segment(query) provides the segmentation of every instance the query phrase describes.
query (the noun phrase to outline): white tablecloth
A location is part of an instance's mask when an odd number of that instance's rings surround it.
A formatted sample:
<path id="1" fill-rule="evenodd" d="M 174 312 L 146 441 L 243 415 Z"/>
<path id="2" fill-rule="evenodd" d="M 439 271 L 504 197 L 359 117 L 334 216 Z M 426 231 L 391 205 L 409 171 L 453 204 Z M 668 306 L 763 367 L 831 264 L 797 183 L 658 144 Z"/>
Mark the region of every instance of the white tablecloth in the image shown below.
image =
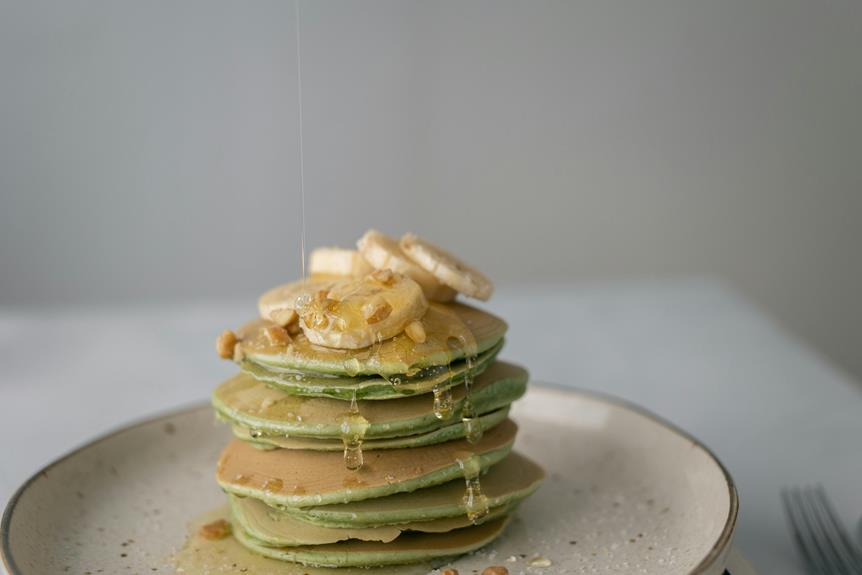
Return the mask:
<path id="1" fill-rule="evenodd" d="M 862 512 L 862 387 L 785 331 L 735 292 L 711 281 L 689 281 L 598 285 L 549 285 L 502 289 L 487 306 L 511 323 L 504 357 L 528 366 L 534 378 L 610 393 L 634 401 L 690 431 L 715 451 L 736 479 L 742 500 L 736 544 L 761 573 L 803 574 L 782 515 L 778 493 L 782 485 L 822 482 L 832 495 L 849 526 Z M 189 305 L 33 311 L 0 309 L 0 502 L 5 502 L 20 483 L 41 466 L 97 434 L 164 409 L 204 399 L 218 382 L 233 373 L 236 367 L 215 357 L 213 341 L 222 328 L 235 326 L 255 312 L 253 303 L 193 303 Z"/>

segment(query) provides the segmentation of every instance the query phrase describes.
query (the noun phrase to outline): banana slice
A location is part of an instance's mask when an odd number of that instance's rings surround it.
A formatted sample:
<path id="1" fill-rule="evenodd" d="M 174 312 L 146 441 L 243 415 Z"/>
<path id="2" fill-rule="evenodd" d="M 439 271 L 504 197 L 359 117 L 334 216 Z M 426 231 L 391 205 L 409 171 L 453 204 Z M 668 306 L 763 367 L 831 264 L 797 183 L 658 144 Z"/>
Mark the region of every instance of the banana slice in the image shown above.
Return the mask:
<path id="1" fill-rule="evenodd" d="M 303 297 L 297 309 L 300 319 L 300 326 L 310 342 L 327 347 L 343 349 L 355 349 L 364 348 L 403 332 L 407 325 L 423 316 L 428 308 L 428 304 L 420 286 L 414 280 L 390 270 L 378 270 L 360 279 L 342 280 L 327 290 L 318 290 L 312 295 Z"/>
<path id="2" fill-rule="evenodd" d="M 342 278 L 333 276 L 318 276 L 318 278 L 312 277 L 307 281 L 297 281 L 281 285 L 271 289 L 265 293 L 259 298 L 258 305 L 260 316 L 264 319 L 270 320 L 282 326 L 291 325 L 298 317 L 296 310 L 296 302 L 299 297 L 313 294 L 322 290 L 328 291 Z"/>
<path id="3" fill-rule="evenodd" d="M 401 249 L 395 239 L 375 230 L 369 230 L 358 240 L 357 245 L 359 251 L 367 262 L 376 269 L 381 270 L 388 269 L 411 278 L 419 284 L 427 299 L 438 302 L 451 302 L 455 297 L 456 291 L 440 282 L 430 273 L 412 261 Z"/>
<path id="4" fill-rule="evenodd" d="M 314 249 L 310 255 L 309 269 L 311 274 L 325 274 L 360 277 L 370 274 L 374 269 L 358 251 L 354 250 L 335 247 L 323 247 Z"/>
<path id="5" fill-rule="evenodd" d="M 442 283 L 465 295 L 484 301 L 489 299 L 493 292 L 493 284 L 484 274 L 443 249 L 413 234 L 408 233 L 401 238 L 400 245 L 401 250 L 414 262 Z"/>

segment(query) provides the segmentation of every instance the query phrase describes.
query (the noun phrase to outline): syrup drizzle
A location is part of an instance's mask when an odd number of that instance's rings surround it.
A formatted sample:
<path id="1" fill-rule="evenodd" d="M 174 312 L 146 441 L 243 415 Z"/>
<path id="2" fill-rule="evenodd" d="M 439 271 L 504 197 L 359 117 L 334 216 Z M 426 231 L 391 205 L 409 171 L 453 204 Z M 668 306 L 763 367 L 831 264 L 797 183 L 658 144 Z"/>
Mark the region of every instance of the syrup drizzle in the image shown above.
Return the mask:
<path id="1" fill-rule="evenodd" d="M 277 493 L 281 491 L 284 485 L 283 480 L 276 478 L 272 478 L 267 480 L 264 484 L 264 491 L 267 493 Z"/>
<path id="2" fill-rule="evenodd" d="M 300 1 L 295 0 L 297 77 L 299 173 L 301 230 L 300 241 L 302 281 L 307 282 L 303 125 L 301 40 L 300 29 L 301 18 Z M 354 388 L 349 409 L 342 417 L 340 428 L 344 451 L 344 459 L 346 468 L 353 471 L 360 470 L 364 462 L 362 444 L 370 423 L 359 412 L 356 392 Z M 456 459 L 465 479 L 465 492 L 463 503 L 469 520 L 475 525 L 489 514 L 488 498 L 481 492 L 479 459 L 474 453 L 468 453 Z M 467 441 L 474 444 L 481 439 L 483 431 L 470 396 L 475 368 L 476 346 L 471 333 L 469 340 L 463 334 L 454 338 L 463 349 L 466 362 L 464 377 L 465 394 L 461 411 L 461 417 Z M 450 362 L 447 382 L 433 386 L 433 413 L 438 420 L 450 419 L 455 409 L 451 391 L 453 376 Z M 268 492 L 279 492 L 285 487 L 280 479 L 270 479 L 263 487 Z M 351 377 L 361 370 L 357 359 L 345 361 L 345 369 Z M 296 307 L 300 312 L 312 303 L 310 295 L 297 298 Z M 382 340 L 378 333 L 376 342 L 371 351 L 371 356 L 378 356 Z M 392 386 L 399 386 L 403 381 L 401 376 L 396 375 L 388 378 Z M 241 484 L 250 480 L 245 475 L 239 475 L 234 479 Z M 250 435 L 255 438 L 265 435 L 259 430 L 251 430 Z M 344 480 L 351 485 L 362 482 L 357 478 Z M 386 475 L 386 481 L 395 480 L 394 476 Z M 303 489 L 297 486 L 293 491 L 298 492 Z M 300 381 L 301 375 L 297 374 L 296 379 Z"/>
<path id="3" fill-rule="evenodd" d="M 461 410 L 461 418 L 464 429 L 464 433 L 465 437 L 469 443 L 474 444 L 481 440 L 483 432 L 479 418 L 471 399 L 471 392 L 475 373 L 476 351 L 476 346 L 475 341 L 469 341 L 462 335 L 455 338 L 449 338 L 450 347 L 459 347 L 463 350 L 465 358 L 465 366 L 463 384 L 465 393 Z"/>
<path id="4" fill-rule="evenodd" d="M 479 459 L 475 454 L 470 453 L 465 457 L 460 457 L 456 459 L 465 479 L 466 490 L 462 500 L 467 514 L 467 517 L 474 525 L 489 514 L 489 505 L 487 497 L 483 494 L 479 478 L 481 469 Z"/>
<path id="5" fill-rule="evenodd" d="M 449 381 L 443 384 L 434 385 L 432 389 L 434 398 L 433 409 L 435 417 L 440 420 L 447 420 L 452 416 L 454 409 L 453 399 L 451 391 L 451 376 Z"/>
<path id="6" fill-rule="evenodd" d="M 354 390 L 349 409 L 347 413 L 342 416 L 340 429 L 342 441 L 344 446 L 344 460 L 346 468 L 352 471 L 356 471 L 360 469 L 364 462 L 364 456 L 362 450 L 362 445 L 365 434 L 370 424 L 367 419 L 360 414 L 356 396 L 356 391 Z"/>
<path id="7" fill-rule="evenodd" d="M 463 351 L 465 359 L 464 382 L 464 397 L 461 410 L 461 418 L 464 429 L 464 434 L 467 441 L 472 444 L 476 443 L 482 438 L 483 430 L 474 405 L 471 399 L 471 392 L 475 373 L 476 351 L 476 344 L 473 338 L 467 339 L 462 335 L 449 340 L 450 347 L 456 348 L 460 347 Z M 462 500 L 466 511 L 467 517 L 473 524 L 477 524 L 489 514 L 489 505 L 487 497 L 482 492 L 480 480 L 481 467 L 479 457 L 472 453 L 468 453 L 463 457 L 456 457 L 456 461 L 464 476 L 466 489 Z"/>
<path id="8" fill-rule="evenodd" d="M 298 134 L 299 172 L 301 232 L 300 240 L 302 277 L 304 283 L 307 279 L 306 260 L 306 231 L 305 208 L 304 171 L 303 119 L 302 91 L 301 29 L 301 19 L 300 0 L 295 0 L 295 17 L 297 76 Z"/>
<path id="9" fill-rule="evenodd" d="M 358 471 L 364 465 L 364 457 L 362 446 L 365 435 L 371 423 L 359 412 L 357 400 L 357 389 L 353 388 L 349 411 L 342 417 L 341 426 L 342 441 L 344 446 L 344 460 L 347 470 Z M 371 346 L 369 357 L 378 356 L 383 340 L 382 334 L 378 332 L 375 337 L 376 342 Z M 358 359 L 354 359 L 345 361 L 345 369 L 354 375 L 359 372 L 360 366 Z"/>

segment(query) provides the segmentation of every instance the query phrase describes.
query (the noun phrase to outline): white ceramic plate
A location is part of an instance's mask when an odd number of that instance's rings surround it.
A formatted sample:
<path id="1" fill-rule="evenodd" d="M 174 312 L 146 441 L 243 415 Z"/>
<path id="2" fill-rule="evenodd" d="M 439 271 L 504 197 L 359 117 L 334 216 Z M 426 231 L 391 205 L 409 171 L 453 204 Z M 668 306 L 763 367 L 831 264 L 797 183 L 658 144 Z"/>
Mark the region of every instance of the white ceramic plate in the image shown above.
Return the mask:
<path id="1" fill-rule="evenodd" d="M 456 561 L 452 566 L 467 574 L 493 564 L 506 565 L 513 574 L 601 573 L 720 574 L 724 570 L 737 516 L 737 495 L 729 474 L 708 450 L 691 437 L 647 412 L 619 401 L 589 393 L 533 384 L 525 398 L 514 405 L 513 418 L 521 425 L 516 447 L 545 465 L 549 478 L 540 490 L 521 506 L 505 534 L 491 546 Z M 0 529 L 3 557 L 11 574 L 39 575 L 50 573 L 173 573 L 168 557 L 184 542 L 189 519 L 222 503 L 224 496 L 213 480 L 214 461 L 231 434 L 224 425 L 216 424 L 208 406 L 199 406 L 128 426 L 103 437 L 58 460 L 31 478 L 9 502 Z M 536 556 L 550 560 L 550 566 L 530 566 Z"/>

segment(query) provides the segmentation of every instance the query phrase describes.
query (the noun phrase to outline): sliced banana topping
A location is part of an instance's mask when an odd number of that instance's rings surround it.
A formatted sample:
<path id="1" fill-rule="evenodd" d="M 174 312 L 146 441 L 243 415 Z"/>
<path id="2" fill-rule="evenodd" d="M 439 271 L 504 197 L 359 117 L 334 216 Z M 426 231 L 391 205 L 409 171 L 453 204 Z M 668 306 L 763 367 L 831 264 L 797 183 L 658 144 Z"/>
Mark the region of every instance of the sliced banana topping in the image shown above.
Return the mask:
<path id="1" fill-rule="evenodd" d="M 412 261 L 402 250 L 396 240 L 376 230 L 369 230 L 358 240 L 357 245 L 359 251 L 367 262 L 377 270 L 384 270 L 389 269 L 412 279 L 419 284 L 426 298 L 432 301 L 443 302 L 448 302 L 453 300 L 456 294 L 455 290 L 441 282 L 433 275 Z"/>
<path id="2" fill-rule="evenodd" d="M 419 284 L 410 278 L 388 270 L 378 270 L 360 279 L 341 280 L 330 287 L 301 296 L 297 309 L 300 319 L 299 325 L 310 342 L 323 346 L 342 349 L 360 349 L 390 338 L 404 331 L 407 325 L 423 317 L 428 308 L 428 303 Z"/>
<path id="3" fill-rule="evenodd" d="M 311 274 L 329 274 L 333 275 L 361 277 L 371 273 L 374 269 L 357 250 L 334 247 L 315 248 L 310 255 L 309 269 Z"/>
<path id="4" fill-rule="evenodd" d="M 282 326 L 292 325 L 298 317 L 296 310 L 296 301 L 301 296 L 315 293 L 321 290 L 328 290 L 341 278 L 335 279 L 329 277 L 318 279 L 313 277 L 306 281 L 297 281 L 281 285 L 271 289 L 260 297 L 258 303 L 259 312 L 261 317 Z"/>
<path id="5" fill-rule="evenodd" d="M 425 271 L 431 274 L 440 282 L 465 295 L 481 300 L 488 300 L 493 292 L 493 284 L 484 274 L 443 249 L 409 232 L 401 238 L 400 245 L 401 251 Z"/>

